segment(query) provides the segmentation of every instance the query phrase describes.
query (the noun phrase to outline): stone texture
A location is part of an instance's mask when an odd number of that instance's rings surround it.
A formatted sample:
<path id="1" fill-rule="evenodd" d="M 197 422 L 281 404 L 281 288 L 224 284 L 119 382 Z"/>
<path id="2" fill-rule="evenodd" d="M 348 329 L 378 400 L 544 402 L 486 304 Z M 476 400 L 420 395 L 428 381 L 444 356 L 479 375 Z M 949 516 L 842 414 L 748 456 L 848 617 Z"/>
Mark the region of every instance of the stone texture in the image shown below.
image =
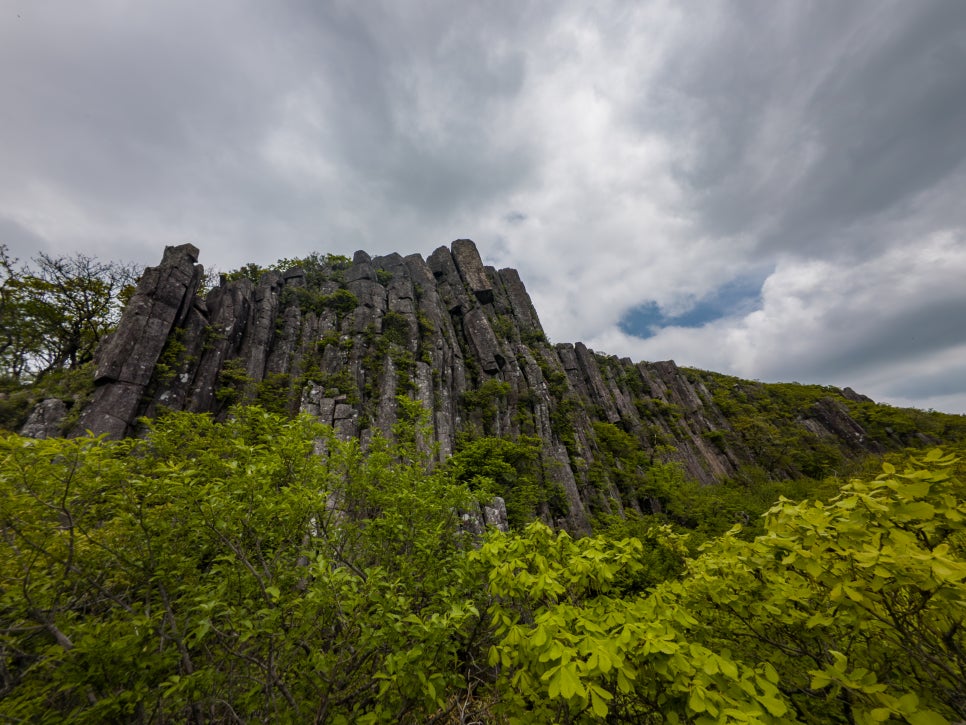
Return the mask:
<path id="1" fill-rule="evenodd" d="M 32 412 L 20 431 L 21 436 L 39 439 L 61 436 L 61 425 L 68 412 L 66 404 L 61 399 L 48 399 L 41 402 Z"/>
<path id="2" fill-rule="evenodd" d="M 430 436 L 417 438 L 420 450 L 444 463 L 465 436 L 532 437 L 539 441 L 542 485 L 553 494 L 537 513 L 546 522 L 579 533 L 589 533 L 593 514 L 655 511 L 660 502 L 633 493 L 615 473 L 599 466 L 599 424 L 614 425 L 633 437 L 652 463 L 676 462 L 694 479 L 709 485 L 761 460 L 743 444 L 701 377 L 680 369 L 673 361 L 641 363 L 597 353 L 581 343 L 547 344 L 536 310 L 516 270 L 485 267 L 473 242 L 460 240 L 436 250 L 428 257 L 356 253 L 350 262 L 263 273 L 257 284 L 246 278 L 220 284 L 203 299 L 196 294 L 202 271 L 194 246 L 168 247 L 160 265 L 146 270 L 118 328 L 98 352 L 95 391 L 76 428 L 117 437 L 134 434 L 138 417 L 166 408 L 206 412 L 222 418 L 232 403 L 256 401 L 281 412 L 303 411 L 332 426 L 341 438 L 359 437 L 365 447 L 378 431 L 390 435 L 399 413 L 397 395 L 417 400 L 429 411 Z M 868 400 L 848 389 L 801 412 L 800 429 L 857 457 L 878 450 L 844 404 Z M 60 410 L 55 401 L 36 411 L 30 426 L 39 436 L 57 428 Z M 488 525 L 505 526 L 505 509 L 496 502 L 471 514 L 480 532 Z M 340 290 L 349 290 L 359 302 L 352 310 L 331 303 Z M 775 467 L 775 476 L 796 475 L 794 470 Z M 488 384 L 489 398 L 472 395 Z"/>
<path id="3" fill-rule="evenodd" d="M 479 508 L 463 512 L 461 516 L 463 531 L 478 537 L 484 535 L 488 529 L 493 528 L 505 533 L 509 531 L 509 526 L 506 509 L 506 505 L 504 499 L 500 497 L 494 497 L 490 502 L 479 505 Z"/>
<path id="4" fill-rule="evenodd" d="M 485 271 L 482 261 L 476 246 L 471 240 L 463 239 L 452 242 L 452 258 L 466 287 L 475 295 L 478 301 L 485 304 L 493 301 L 493 289 Z"/>
<path id="5" fill-rule="evenodd" d="M 537 336 L 544 338 L 544 332 L 536 311 L 516 269 L 505 268 L 498 271 L 498 275 L 512 307 L 512 312 L 522 331 L 528 337 Z"/>
<path id="6" fill-rule="evenodd" d="M 449 249 L 445 247 L 438 247 L 426 261 L 436 280 L 436 284 L 440 298 L 445 305 L 448 313 L 455 315 L 463 315 L 472 308 L 465 288 Z"/>
<path id="7" fill-rule="evenodd" d="M 141 398 L 154 374 L 158 360 L 176 326 L 182 323 L 192 306 L 195 294 L 203 276 L 203 268 L 196 264 L 199 252 L 192 244 L 166 248 L 160 266 L 146 270 L 121 318 L 117 329 L 99 348 L 96 359 L 95 383 L 100 386 L 82 416 L 76 430 L 79 434 L 88 429 L 118 437 L 126 435 L 137 416 Z"/>
<path id="8" fill-rule="evenodd" d="M 474 308 L 463 317 L 463 326 L 467 340 L 477 360 L 484 371 L 491 374 L 497 373 L 505 361 L 505 357 L 484 313 L 480 308 Z"/>

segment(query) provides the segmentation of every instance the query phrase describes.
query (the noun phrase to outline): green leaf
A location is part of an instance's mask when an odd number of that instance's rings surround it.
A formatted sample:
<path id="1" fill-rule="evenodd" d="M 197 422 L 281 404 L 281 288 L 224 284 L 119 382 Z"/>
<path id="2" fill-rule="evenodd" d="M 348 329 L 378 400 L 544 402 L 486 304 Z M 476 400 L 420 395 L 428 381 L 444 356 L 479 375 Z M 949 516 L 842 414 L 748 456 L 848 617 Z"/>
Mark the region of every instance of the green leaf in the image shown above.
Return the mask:
<path id="1" fill-rule="evenodd" d="M 787 713 L 788 709 L 784 702 L 775 697 L 769 696 L 757 696 L 758 700 L 773 717 L 782 717 Z"/>
<path id="2" fill-rule="evenodd" d="M 560 693 L 564 698 L 569 700 L 577 696 L 585 696 L 585 690 L 576 671 L 576 664 L 572 662 L 561 666 L 560 671 Z"/>
<path id="3" fill-rule="evenodd" d="M 732 679 L 737 680 L 739 676 L 739 672 L 738 665 L 732 660 L 722 657 L 717 660 L 723 674 Z"/>
<path id="4" fill-rule="evenodd" d="M 896 509 L 896 514 L 905 520 L 908 519 L 931 520 L 935 515 L 935 509 L 933 505 L 924 501 L 916 501 L 902 505 Z"/>
<path id="5" fill-rule="evenodd" d="M 905 715 L 906 719 L 909 721 L 910 725 L 951 725 L 946 718 L 932 710 L 919 710 L 919 711 Z"/>
<path id="6" fill-rule="evenodd" d="M 691 690 L 688 701 L 688 706 L 693 713 L 703 713 L 707 708 L 705 698 L 704 696 L 705 692 L 703 688 L 696 686 Z"/>
<path id="7" fill-rule="evenodd" d="M 763 665 L 763 671 L 765 676 L 768 681 L 774 684 L 778 684 L 780 679 L 777 671 L 773 665 L 769 662 L 765 662 Z"/>
<path id="8" fill-rule="evenodd" d="M 914 693 L 908 693 L 899 698 L 898 706 L 901 711 L 905 713 L 910 713 L 915 711 L 919 703 L 919 697 Z"/>
<path id="9" fill-rule="evenodd" d="M 606 694 L 609 700 L 611 694 L 596 687 L 592 687 L 590 692 L 592 709 L 597 717 L 602 719 L 606 718 L 609 709 L 606 701 L 602 694 Z"/>

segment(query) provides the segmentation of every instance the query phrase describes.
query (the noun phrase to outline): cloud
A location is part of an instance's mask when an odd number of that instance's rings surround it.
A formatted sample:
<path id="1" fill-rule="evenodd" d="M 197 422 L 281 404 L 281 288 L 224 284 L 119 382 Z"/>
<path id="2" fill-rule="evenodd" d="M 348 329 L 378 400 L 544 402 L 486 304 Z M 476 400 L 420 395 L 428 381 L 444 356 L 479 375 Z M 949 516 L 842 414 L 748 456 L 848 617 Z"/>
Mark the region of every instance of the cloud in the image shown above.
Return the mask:
<path id="1" fill-rule="evenodd" d="M 201 248 L 203 263 L 223 269 L 315 252 L 428 252 L 454 238 L 474 238 L 488 263 L 519 268 L 552 340 L 589 340 L 605 352 L 702 366 L 751 377 L 836 383 L 897 400 L 959 406 L 957 351 L 966 260 L 957 251 L 966 229 L 966 73 L 966 5 L 938 0 L 779 5 L 769 2 L 529 2 L 491 6 L 420 0 L 390 2 L 214 0 L 201 5 L 180 0 L 156 4 L 15 1 L 0 19 L 0 146 L 6 150 L 0 184 L 0 238 L 24 258 L 41 249 L 155 263 L 164 244 L 192 241 Z M 647 340 L 628 334 L 633 320 L 649 326 Z"/>
<path id="2" fill-rule="evenodd" d="M 894 249 L 886 254 L 852 266 L 824 261 L 782 263 L 764 282 L 760 309 L 713 321 L 699 327 L 668 326 L 645 340 L 612 330 L 591 341 L 598 349 L 630 348 L 636 357 L 653 360 L 671 349 L 683 363 L 746 377 L 852 386 L 879 400 L 905 402 L 919 395 L 923 400 L 952 395 L 966 396 L 966 376 L 961 376 L 966 337 L 961 315 L 966 306 L 966 289 L 957 281 L 966 267 L 966 246 L 962 235 L 938 234 L 916 247 Z"/>

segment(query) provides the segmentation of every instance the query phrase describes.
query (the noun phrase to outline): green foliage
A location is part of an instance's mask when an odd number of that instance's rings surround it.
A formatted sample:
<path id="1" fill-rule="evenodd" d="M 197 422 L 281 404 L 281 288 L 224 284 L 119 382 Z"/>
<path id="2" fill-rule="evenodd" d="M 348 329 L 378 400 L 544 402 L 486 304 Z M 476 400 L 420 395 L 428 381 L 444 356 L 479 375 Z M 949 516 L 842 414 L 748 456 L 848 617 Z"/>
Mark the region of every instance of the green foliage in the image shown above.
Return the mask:
<path id="1" fill-rule="evenodd" d="M 484 429 L 488 428 L 499 411 L 501 403 L 505 406 L 507 397 L 511 389 L 510 384 L 495 378 L 491 378 L 483 382 L 478 388 L 464 392 L 462 396 L 462 401 L 467 410 L 479 413 L 484 425 Z"/>
<path id="2" fill-rule="evenodd" d="M 507 340 L 512 339 L 514 328 L 513 320 L 509 315 L 499 314 L 493 317 L 490 321 L 491 327 L 497 336 Z"/>
<path id="3" fill-rule="evenodd" d="M 268 270 L 254 263 L 249 263 L 237 269 L 224 274 L 225 282 L 230 282 L 245 279 L 249 279 L 252 283 L 257 284 L 264 273 Z"/>
<path id="4" fill-rule="evenodd" d="M 245 398 L 254 381 L 247 375 L 247 370 L 243 361 L 238 358 L 225 361 L 218 374 L 217 385 L 215 397 L 224 407 L 241 402 Z"/>
<path id="5" fill-rule="evenodd" d="M 642 450 L 638 440 L 613 424 L 595 420 L 592 425 L 596 447 L 595 460 L 589 472 L 592 481 L 600 487 L 607 481 L 617 486 L 624 502 L 630 504 L 647 495 L 643 485 L 644 473 L 650 465 L 649 456 Z"/>
<path id="6" fill-rule="evenodd" d="M 292 387 L 292 379 L 290 375 L 282 373 L 270 373 L 255 385 L 254 403 L 262 407 L 269 412 L 284 415 L 291 414 L 293 392 Z"/>
<path id="7" fill-rule="evenodd" d="M 319 315 L 326 310 L 333 310 L 340 315 L 348 314 L 358 306 L 358 299 L 353 293 L 346 289 L 337 289 L 330 294 L 325 294 L 313 287 L 287 287 L 282 291 L 282 304 L 297 304 L 303 312 L 313 312 Z"/>
<path id="8" fill-rule="evenodd" d="M 480 437 L 464 442 L 450 460 L 448 465 L 456 480 L 487 496 L 500 496 L 505 500 L 509 523 L 516 528 L 521 528 L 545 511 L 553 517 L 565 515 L 567 511 L 565 496 L 558 486 L 548 479 L 541 465 L 541 441 L 536 437 L 522 436 L 515 440 L 493 437 Z"/>
<path id="9" fill-rule="evenodd" d="M 436 330 L 431 320 L 422 312 L 417 312 L 417 322 L 419 334 L 421 339 L 429 336 Z"/>
<path id="10" fill-rule="evenodd" d="M 342 395 L 346 395 L 346 401 L 350 404 L 358 404 L 361 398 L 357 383 L 348 370 L 343 369 L 336 373 L 326 374 L 316 370 L 303 376 L 303 381 L 312 381 L 319 385 L 323 390 L 326 396 L 332 398 Z"/>
<path id="11" fill-rule="evenodd" d="M 644 420 L 656 418 L 664 420 L 672 425 L 678 421 L 683 417 L 683 412 L 679 406 L 659 398 L 642 398 L 635 401 L 636 405 L 641 416 Z"/>
<path id="12" fill-rule="evenodd" d="M 710 438 L 719 448 L 747 448 L 757 464 L 776 475 L 794 478 L 807 477 L 818 479 L 845 472 L 851 464 L 844 450 L 801 425 L 801 420 L 814 416 L 817 408 L 830 402 L 836 405 L 848 402 L 835 387 L 793 383 L 759 383 L 704 371 L 688 370 L 688 374 L 704 384 L 711 393 L 713 403 L 728 419 L 731 431 L 711 431 Z"/>
<path id="13" fill-rule="evenodd" d="M 87 256 L 57 257 L 41 254 L 34 261 L 36 266 L 22 265 L 9 256 L 6 246 L 0 244 L 0 429 L 15 430 L 22 426 L 35 405 L 46 398 L 60 398 L 72 410 L 64 426 L 75 423 L 78 412 L 93 391 L 93 356 L 98 344 L 116 326 L 123 305 L 133 292 L 136 276 L 131 266 L 118 263 L 101 263 Z"/>
<path id="14" fill-rule="evenodd" d="M 393 311 L 389 311 L 382 317 L 382 335 L 391 343 L 401 346 L 407 346 L 409 343 L 411 330 L 408 319 L 402 314 Z"/>
<path id="15" fill-rule="evenodd" d="M 336 271 L 344 271 L 351 265 L 352 261 L 348 256 L 335 254 L 326 254 L 324 257 L 324 261 L 325 265 Z"/>
<path id="16" fill-rule="evenodd" d="M 546 383 L 552 400 L 556 402 L 550 412 L 550 420 L 552 432 L 563 442 L 572 460 L 578 456 L 578 449 L 576 437 L 576 416 L 581 406 L 574 393 L 564 372 L 553 367 L 541 356 L 537 356 L 536 360 Z"/>
<path id="17" fill-rule="evenodd" d="M 398 395 L 406 395 L 415 394 L 417 387 L 415 380 L 416 370 L 416 362 L 414 356 L 410 351 L 398 347 L 391 351 L 391 356 L 396 369 L 396 391 Z"/>
<path id="18" fill-rule="evenodd" d="M 359 304 L 358 299 L 354 294 L 347 290 L 343 289 L 338 289 L 330 295 L 321 298 L 320 303 L 322 306 L 330 308 L 342 314 L 347 314 L 356 308 Z"/>
<path id="19" fill-rule="evenodd" d="M 544 345 L 549 344 L 549 340 L 544 332 L 539 329 L 532 329 L 530 330 L 525 330 L 521 332 L 521 339 L 522 343 L 528 346 Z"/>
<path id="20" fill-rule="evenodd" d="M 320 282 L 334 277 L 334 273 L 342 272 L 351 265 L 351 259 L 343 255 L 313 253 L 305 257 L 299 258 L 282 258 L 266 267 L 251 263 L 225 274 L 226 281 L 233 281 L 239 279 L 246 278 L 257 284 L 264 273 L 268 271 L 283 273 L 294 268 L 300 268 L 305 275 L 307 284 L 314 287 Z"/>
<path id="21" fill-rule="evenodd" d="M 168 337 L 164 348 L 155 365 L 153 376 L 156 383 L 164 385 L 171 382 L 174 378 L 187 350 L 184 341 L 184 328 L 178 327 Z"/>
<path id="22" fill-rule="evenodd" d="M 18 264 L 17 260 L 10 257 L 6 245 L 0 245 L 0 381 L 8 383 L 34 382 L 50 371 L 77 368 L 91 361 L 97 345 L 116 325 L 124 303 L 130 295 L 137 277 L 131 265 L 99 262 L 93 258 L 79 254 L 69 257 L 55 257 L 42 253 L 34 260 L 36 268 Z"/>
<path id="23" fill-rule="evenodd" d="M 575 541 L 535 523 L 520 536 L 493 536 L 477 556 L 488 571 L 488 590 L 494 598 L 488 612 L 498 640 L 489 651 L 489 663 L 498 670 L 497 690 L 505 694 L 500 705 L 509 720 L 536 722 L 593 722 L 607 718 L 622 722 L 752 722 L 873 723 L 893 719 L 916 723 L 946 723 L 966 715 L 962 684 L 966 671 L 966 614 L 966 509 L 963 479 L 952 471 L 958 460 L 937 450 L 920 459 L 910 459 L 903 474 L 890 464 L 872 481 L 853 481 L 829 502 L 780 500 L 769 513 L 764 534 L 749 542 L 730 534 L 708 544 L 682 577 L 665 580 L 643 595 L 634 594 L 633 577 L 644 568 L 639 540 L 595 538 Z M 681 552 L 681 542 L 666 530 L 651 530 L 672 551 Z"/>
<path id="24" fill-rule="evenodd" d="M 414 463 L 402 464 L 385 442 L 376 440 L 368 455 L 306 418 L 290 420 L 253 408 L 236 410 L 225 425 L 197 415 L 174 414 L 151 425 L 147 439 L 112 442 L 96 439 L 34 441 L 11 436 L 0 439 L 0 518 L 5 544 L 0 550 L 0 720 L 40 722 L 255 721 L 290 722 L 423 722 L 439 711 L 447 697 L 464 690 L 473 666 L 459 656 L 473 641 L 477 611 L 461 572 L 464 540 L 455 522 L 467 492 Z M 319 439 L 328 456 L 313 455 Z"/>
<path id="25" fill-rule="evenodd" d="M 0 384 L 0 430 L 17 431 L 24 424 L 32 409 L 44 399 L 56 398 L 66 402 L 69 412 L 61 426 L 61 433 L 66 435 L 77 421 L 81 410 L 93 393 L 94 362 L 90 361 L 73 369 L 52 370 L 44 375 L 42 380 L 30 385 L 24 385 L 9 381 Z"/>
<path id="26" fill-rule="evenodd" d="M 743 540 L 736 530 L 711 540 L 690 560 L 688 543 L 667 525 L 611 520 L 606 535 L 576 539 L 535 522 L 514 534 L 491 533 L 480 545 L 460 530 L 458 513 L 474 504 L 469 487 L 520 486 L 534 471 L 540 441 L 490 439 L 465 447 L 449 466 L 429 471 L 424 441 L 427 411 L 402 397 L 395 445 L 376 436 L 366 452 L 306 417 L 291 419 L 256 408 L 234 408 L 225 424 L 200 415 L 172 413 L 148 425 L 147 437 L 137 440 L 0 438 L 0 720 L 37 722 L 399 722 L 460 721 L 527 723 L 656 722 L 947 723 L 966 719 L 966 484 L 960 459 L 940 451 L 887 463 L 880 474 L 850 481 L 826 501 L 779 499 L 763 519 L 760 536 Z M 599 448 L 618 453 L 629 444 L 618 429 L 600 428 Z M 653 466 L 646 473 L 650 487 L 677 485 L 674 467 Z"/>
<path id="27" fill-rule="evenodd" d="M 392 280 L 394 276 L 392 272 L 385 270 L 380 269 L 376 271 L 377 280 L 382 286 L 386 286 Z"/>
<path id="28" fill-rule="evenodd" d="M 810 714 L 813 721 L 877 722 L 893 717 L 915 722 L 943 722 L 943 717 L 962 719 L 966 711 L 961 685 L 966 669 L 962 626 L 966 609 L 966 560 L 964 485 L 954 457 L 935 450 L 920 458 L 910 458 L 903 473 L 889 463 L 873 481 L 852 480 L 830 502 L 780 500 L 767 515 L 765 535 L 747 543 L 728 535 L 711 546 L 693 566 L 685 585 L 670 587 L 683 605 L 715 612 L 714 627 L 705 626 L 705 635 L 718 644 L 726 640 L 737 656 L 763 658 L 775 667 L 780 695 L 797 712 Z"/>
<path id="29" fill-rule="evenodd" d="M 848 401 L 850 412 L 869 434 L 871 438 L 890 447 L 898 440 L 903 445 L 921 445 L 922 436 L 943 442 L 963 441 L 966 437 L 966 416 L 906 408 L 898 408 L 887 405 L 864 402 Z"/>
<path id="30" fill-rule="evenodd" d="M 317 341 L 316 346 L 319 353 L 324 352 L 325 347 L 332 345 L 339 346 L 341 341 L 340 335 L 338 330 L 332 330 L 327 332 Z"/>

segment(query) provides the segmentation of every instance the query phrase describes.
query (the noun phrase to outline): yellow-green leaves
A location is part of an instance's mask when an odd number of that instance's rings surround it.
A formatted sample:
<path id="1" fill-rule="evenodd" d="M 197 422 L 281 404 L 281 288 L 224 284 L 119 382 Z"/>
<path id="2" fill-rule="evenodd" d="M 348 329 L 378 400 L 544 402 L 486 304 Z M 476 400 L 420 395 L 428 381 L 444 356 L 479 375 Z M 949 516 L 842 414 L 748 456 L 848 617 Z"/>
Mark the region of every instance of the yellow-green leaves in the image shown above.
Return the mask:
<path id="1" fill-rule="evenodd" d="M 242 409 L 225 425 L 203 416 L 175 415 L 156 424 L 144 441 L 0 439 L 0 592 L 2 672 L 17 672 L 0 701 L 0 717 L 16 721 L 138 721 L 148 705 L 158 720 L 368 723 L 472 720 L 517 723 L 675 722 L 680 723 L 881 723 L 941 725 L 966 719 L 962 694 L 966 670 L 966 494 L 958 459 L 939 450 L 888 465 L 877 479 L 850 481 L 831 501 L 778 501 L 767 514 L 762 535 L 750 541 L 734 530 L 704 545 L 698 557 L 685 561 L 681 539 L 664 527 L 642 532 L 640 537 L 574 537 L 536 522 L 515 534 L 491 534 L 481 543 L 460 533 L 457 514 L 468 493 L 439 470 L 428 472 L 404 449 L 376 440 L 367 452 L 304 420 L 286 421 L 258 409 Z M 652 576 L 655 550 L 678 561 L 665 578 Z M 313 456 L 319 438 L 329 454 Z"/>

